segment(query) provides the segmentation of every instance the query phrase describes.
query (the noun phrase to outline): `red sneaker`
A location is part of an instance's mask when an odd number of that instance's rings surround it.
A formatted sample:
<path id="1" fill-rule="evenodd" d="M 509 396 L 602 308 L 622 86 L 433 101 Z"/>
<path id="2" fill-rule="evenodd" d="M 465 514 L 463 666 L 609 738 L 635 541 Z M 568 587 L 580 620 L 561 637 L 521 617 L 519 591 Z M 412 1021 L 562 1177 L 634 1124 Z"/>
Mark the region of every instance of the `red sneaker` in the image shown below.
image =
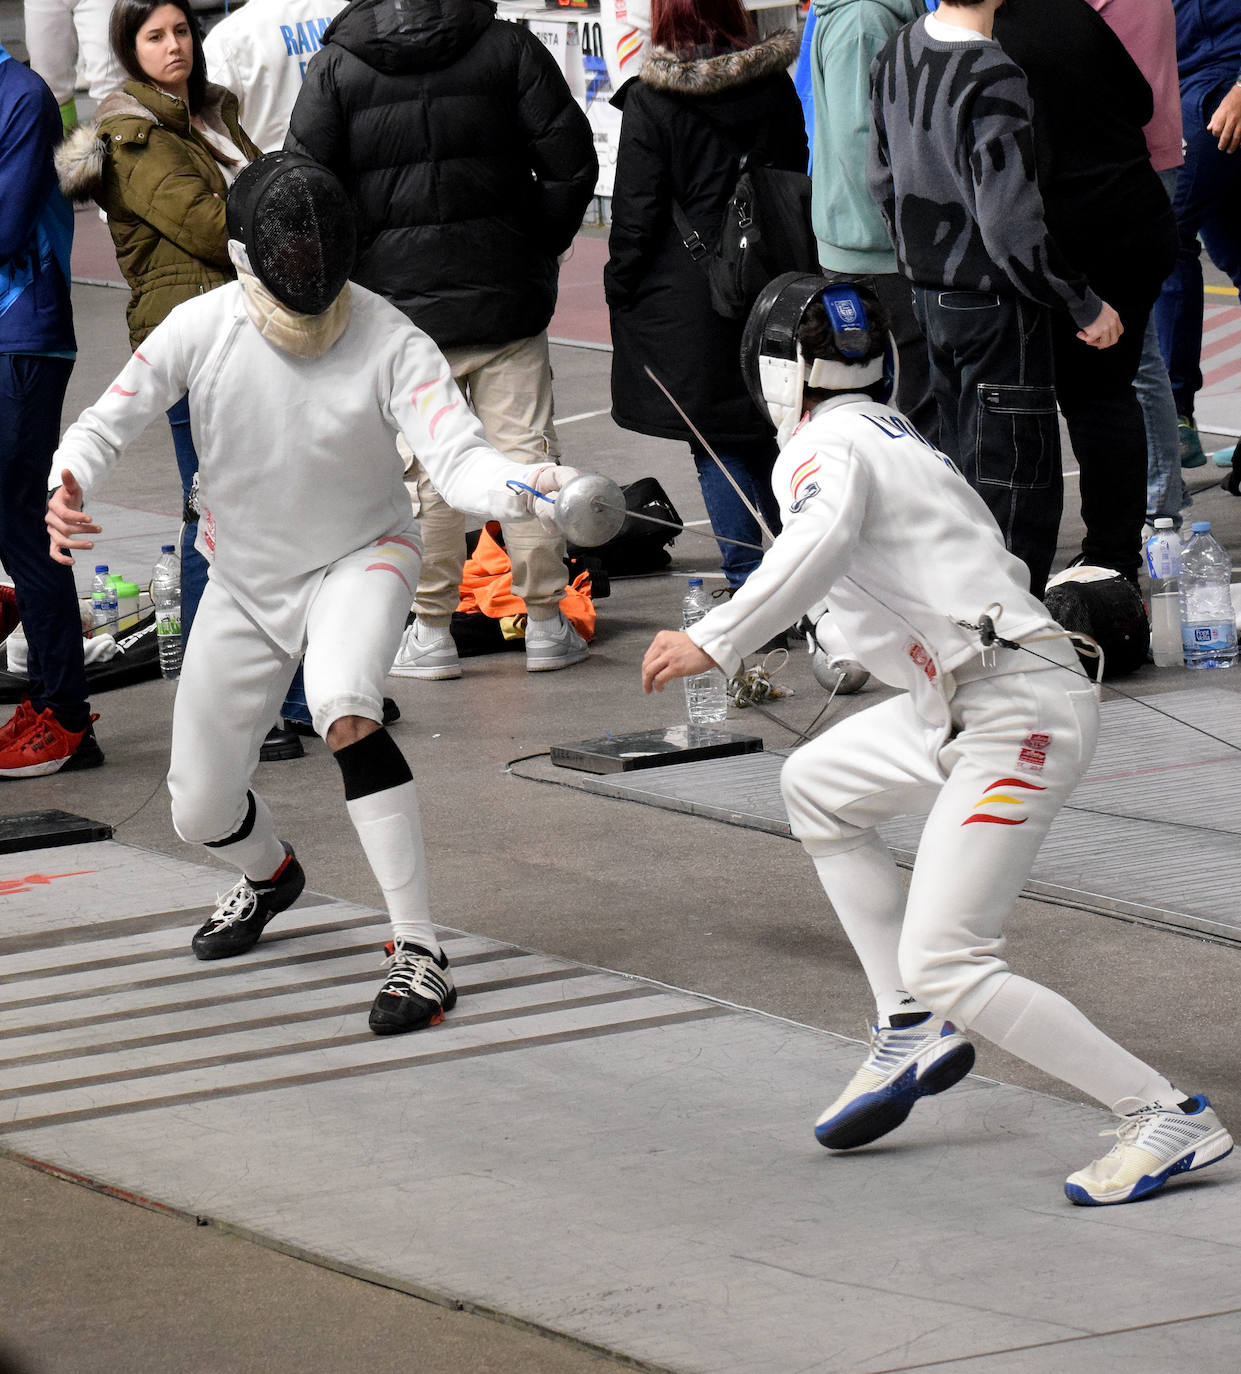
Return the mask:
<path id="1" fill-rule="evenodd" d="M 57 721 L 49 707 L 35 716 L 26 732 L 6 748 L 0 749 L 0 777 L 15 778 L 42 776 L 67 768 L 71 770 L 100 766 L 105 760 L 93 733 L 94 715 L 84 730 L 77 732 L 68 731 Z"/>
<path id="2" fill-rule="evenodd" d="M 0 729 L 0 753 L 5 752 L 23 736 L 33 725 L 39 713 L 34 710 L 29 698 L 22 698 L 14 714 Z"/>

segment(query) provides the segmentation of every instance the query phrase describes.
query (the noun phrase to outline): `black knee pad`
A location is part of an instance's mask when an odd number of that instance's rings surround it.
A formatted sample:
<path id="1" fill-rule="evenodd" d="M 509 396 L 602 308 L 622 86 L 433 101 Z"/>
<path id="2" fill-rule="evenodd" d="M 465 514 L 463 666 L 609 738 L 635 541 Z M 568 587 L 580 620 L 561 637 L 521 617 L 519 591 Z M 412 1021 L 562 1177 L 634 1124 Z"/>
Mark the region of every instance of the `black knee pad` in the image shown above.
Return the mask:
<path id="1" fill-rule="evenodd" d="M 334 757 L 341 770 L 347 801 L 352 800 L 396 787 L 412 780 L 412 774 L 404 756 L 387 730 L 382 728 L 358 741 L 334 752 Z"/>
<path id="2" fill-rule="evenodd" d="M 253 792 L 247 791 L 247 811 L 241 824 L 235 831 L 221 839 L 203 842 L 205 847 L 222 847 L 243 840 L 249 836 L 253 829 L 256 817 L 256 804 Z"/>

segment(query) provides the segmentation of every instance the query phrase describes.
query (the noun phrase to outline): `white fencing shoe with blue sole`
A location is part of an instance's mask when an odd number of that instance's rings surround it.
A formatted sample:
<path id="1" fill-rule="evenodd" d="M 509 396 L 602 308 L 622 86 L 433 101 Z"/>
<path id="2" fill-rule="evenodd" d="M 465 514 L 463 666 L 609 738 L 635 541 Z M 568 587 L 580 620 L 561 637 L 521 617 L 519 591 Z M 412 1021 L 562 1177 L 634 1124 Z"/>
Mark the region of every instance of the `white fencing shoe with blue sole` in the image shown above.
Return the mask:
<path id="1" fill-rule="evenodd" d="M 845 1150 L 865 1145 L 893 1130 L 904 1121 L 919 1098 L 943 1092 L 968 1074 L 974 1063 L 975 1049 L 951 1022 L 932 1016 L 915 1026 L 872 1028 L 870 1054 L 842 1094 L 822 1113 L 814 1128 L 816 1139 L 828 1149 Z"/>
<path id="2" fill-rule="evenodd" d="M 1149 1109 L 1124 1118 L 1118 1127 L 1101 1134 L 1118 1136 L 1117 1144 L 1104 1156 L 1066 1179 L 1065 1196 L 1078 1205 L 1109 1205 L 1134 1201 L 1158 1191 L 1176 1174 L 1198 1170 L 1224 1158 L 1232 1151 L 1234 1142 L 1204 1095 L 1192 1097 L 1193 1110 Z"/>

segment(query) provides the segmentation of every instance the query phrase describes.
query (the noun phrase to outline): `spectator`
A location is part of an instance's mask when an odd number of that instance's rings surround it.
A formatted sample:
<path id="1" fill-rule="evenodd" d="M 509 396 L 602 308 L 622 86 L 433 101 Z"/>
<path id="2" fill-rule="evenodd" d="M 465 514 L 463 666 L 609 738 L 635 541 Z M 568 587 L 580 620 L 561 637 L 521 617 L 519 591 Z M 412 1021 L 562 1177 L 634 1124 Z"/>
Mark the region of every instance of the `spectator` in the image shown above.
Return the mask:
<path id="1" fill-rule="evenodd" d="M 866 159 L 872 121 L 869 72 L 882 46 L 900 27 L 925 12 L 924 0 L 812 0 L 814 31 L 811 43 L 810 68 L 815 114 L 812 148 L 812 207 L 820 264 L 832 279 L 869 283 L 885 307 L 899 364 L 896 400 L 901 410 L 929 440 L 938 442 L 938 411 L 930 383 L 926 341 L 914 314 L 910 284 L 898 272 L 892 242 L 866 180 Z"/>
<path id="2" fill-rule="evenodd" d="M 31 66 L 49 85 L 59 106 L 64 129 L 68 131 L 77 124 L 75 87 L 78 67 L 82 68 L 87 90 L 92 100 L 98 102 L 118 88 L 125 76 L 110 47 L 109 22 L 114 0 L 24 0 L 25 39 Z"/>
<path id="3" fill-rule="evenodd" d="M 1150 87 L 1117 36 L 1084 0 L 1010 0 L 995 18 L 995 38 L 1025 72 L 1034 114 L 1035 150 L 1048 230 L 1065 259 L 1115 306 L 1124 329 L 1117 343 L 1105 349 L 1090 349 L 1078 338 L 1076 326 L 1062 309 L 1050 314 L 1056 394 L 1077 462 L 1084 534 L 1081 562 L 1109 568 L 1137 582 L 1146 509 L 1147 450 L 1145 424 L 1134 384 L 1151 309 L 1175 255 L 1175 230 L 1167 197 L 1152 166 L 1142 130 L 1154 114 Z"/>
<path id="4" fill-rule="evenodd" d="M 1063 495 L 1052 355 L 1052 312 L 1066 310 L 1077 326 L 1079 339 L 1094 347 L 1108 347 L 1121 335 L 1120 319 L 1064 261 L 1048 234 L 1035 173 L 1031 107 L 1024 75 L 992 38 L 993 19 L 1003 0 L 942 0 L 938 8 L 889 39 L 872 72 L 874 121 L 869 177 L 893 238 L 902 271 L 914 284 L 915 310 L 928 341 L 932 381 L 940 411 L 941 443 L 994 514 L 1010 550 L 1028 565 L 1033 593 L 1041 597 L 1055 553 Z"/>
<path id="5" fill-rule="evenodd" d="M 643 71 L 612 98 L 624 112 L 612 203 L 613 217 L 604 282 L 612 330 L 612 415 L 622 428 L 689 443 L 706 509 L 716 536 L 760 545 L 761 529 L 720 468 L 643 369 L 648 365 L 665 383 L 773 533 L 779 526 L 779 511 L 769 484 L 777 449 L 772 425 L 750 403 L 739 365 L 743 322 L 724 319 L 712 309 L 706 273 L 694 260 L 674 222 L 673 205 L 678 204 L 705 244 L 715 245 L 742 155 L 757 147 L 774 166 L 804 172 L 808 149 L 801 106 L 787 69 L 798 53 L 796 36 L 786 31 L 759 42 L 740 0 L 656 0 L 652 7 L 652 45 Z M 760 560 L 758 551 L 720 544 L 727 586 L 738 588 Z"/>
<path id="6" fill-rule="evenodd" d="M 1200 364 L 1203 320 L 1202 247 L 1241 292 L 1241 134 L 1241 7 L 1233 0 L 1173 0 L 1185 153 L 1173 203 L 1178 235 L 1177 263 L 1164 284 L 1155 312 L 1161 348 L 1168 368 L 1177 409 L 1183 466 L 1200 466 L 1205 460 L 1195 422 L 1195 398 L 1203 383 Z"/>
<path id="7" fill-rule="evenodd" d="M 0 48 L 0 314 L 0 558 L 15 584 L 17 606 L 28 642 L 29 695 L 0 729 L 0 776 L 16 778 L 98 766 L 105 760 L 95 738 L 87 698 L 80 613 L 72 573 L 50 561 L 43 519 L 47 501 L 47 473 L 59 433 L 61 409 L 76 353 L 70 298 L 69 256 L 73 230 L 72 212 L 58 190 L 52 156 L 62 132 L 55 99 L 44 81 Z"/>
<path id="8" fill-rule="evenodd" d="M 1175 22 L 1172 0 L 1088 0 L 1112 28 L 1142 72 L 1152 90 L 1153 114 L 1144 130 L 1150 161 L 1170 201 L 1173 197 L 1182 160 L 1182 123 L 1177 73 Z M 1171 517 L 1179 528 L 1182 510 L 1192 503 L 1182 480 L 1176 408 L 1152 310 L 1147 322 L 1135 385 L 1143 412 L 1147 443 L 1147 523 L 1152 525 L 1158 517 Z"/>
<path id="9" fill-rule="evenodd" d="M 203 43 L 208 79 L 236 94 L 239 104 L 238 118 L 254 142 L 265 152 L 283 148 L 291 116 L 311 55 L 320 49 L 322 38 L 333 17 L 343 9 L 347 0 L 248 0 L 241 8 L 235 8 L 210 30 Z"/>
<path id="10" fill-rule="evenodd" d="M 589 122 L 574 101 L 555 60 L 527 29 L 499 20 L 487 0 L 356 0 L 328 28 L 296 102 L 286 147 L 308 154 L 337 173 L 355 203 L 362 246 L 354 280 L 388 298 L 441 347 L 493 446 L 517 463 L 546 463 L 553 404 L 547 333 L 557 294 L 558 256 L 569 248 L 594 191 L 598 168 Z M 414 477 L 424 548 L 414 614 L 392 669 L 396 675 L 424 679 L 458 678 L 462 671 L 450 628 L 465 560 L 465 519 L 447 506 L 419 466 Z M 527 604 L 526 667 L 533 672 L 565 668 L 586 658 L 587 646 L 558 609 L 566 578 L 563 540 L 528 519 L 515 519 L 503 528 L 516 592 Z"/>

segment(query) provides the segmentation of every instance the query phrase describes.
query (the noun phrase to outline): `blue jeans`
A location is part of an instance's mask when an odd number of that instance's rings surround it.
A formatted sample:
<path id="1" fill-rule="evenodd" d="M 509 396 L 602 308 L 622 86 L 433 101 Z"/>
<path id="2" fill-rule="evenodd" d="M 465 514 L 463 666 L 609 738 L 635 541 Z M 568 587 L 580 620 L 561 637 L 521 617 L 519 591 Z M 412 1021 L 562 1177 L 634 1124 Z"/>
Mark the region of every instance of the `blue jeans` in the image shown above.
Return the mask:
<path id="1" fill-rule="evenodd" d="M 1201 357 L 1203 318 L 1203 281 L 1200 238 L 1212 260 L 1241 291 L 1241 155 L 1221 153 L 1215 137 L 1207 132 L 1206 124 L 1233 84 L 1230 80 L 1206 92 L 1192 88 L 1182 94 L 1182 110 L 1185 144 L 1185 161 L 1179 172 L 1173 206 L 1177 225 L 1178 247 L 1176 266 L 1165 281 L 1155 312 L 1161 350 L 1166 362 L 1178 415 L 1193 417 L 1195 396 L 1202 386 Z"/>
<path id="2" fill-rule="evenodd" d="M 31 705 L 40 712 L 48 707 L 66 730 L 82 731 L 89 722 L 80 615 L 72 570 L 50 559 L 45 516 L 49 467 L 58 442 L 61 411 L 73 360 L 23 354 L 0 354 L 0 549 L 0 558 L 14 582 L 18 609 L 28 644 L 28 671 Z"/>
<path id="3" fill-rule="evenodd" d="M 1191 503 L 1184 489 L 1180 463 L 1177 427 L 1177 412 L 1166 365 L 1160 348 L 1154 310 L 1146 325 L 1138 371 L 1134 382 L 1144 419 L 1147 447 L 1147 522 L 1166 516 L 1181 524 L 1180 512 Z M 1171 201 L 1175 198 L 1178 170 L 1174 168 L 1157 173 Z"/>
<path id="4" fill-rule="evenodd" d="M 697 441 L 690 442 L 700 488 L 713 531 L 716 535 L 762 546 L 762 531 L 716 463 Z M 733 445 L 725 452 L 717 452 L 720 459 L 746 496 L 762 515 L 773 535 L 781 529 L 780 510 L 771 486 L 771 475 L 778 450 L 774 437 L 769 442 L 750 446 Z M 737 590 L 762 559 L 761 549 L 740 548 L 736 544 L 720 543 L 722 567 L 730 589 Z"/>
<path id="5" fill-rule="evenodd" d="M 932 386 L 940 411 L 940 448 L 955 462 L 996 519 L 1008 550 L 1028 565 L 1032 593 L 1041 598 L 1055 553 L 1063 500 L 1063 487 L 1050 313 L 1027 299 L 972 291 L 944 290 L 914 285 L 914 310 L 928 342 Z"/>

